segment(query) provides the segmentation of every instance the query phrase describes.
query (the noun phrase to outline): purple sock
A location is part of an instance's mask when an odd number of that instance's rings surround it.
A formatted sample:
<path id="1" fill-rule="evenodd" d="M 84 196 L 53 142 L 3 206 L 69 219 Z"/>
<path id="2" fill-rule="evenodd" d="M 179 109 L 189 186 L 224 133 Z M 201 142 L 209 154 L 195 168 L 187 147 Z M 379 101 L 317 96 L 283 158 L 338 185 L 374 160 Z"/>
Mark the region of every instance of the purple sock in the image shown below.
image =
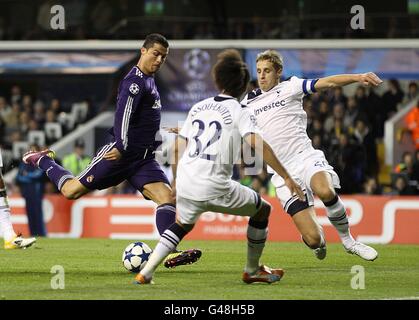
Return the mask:
<path id="1" fill-rule="evenodd" d="M 43 170 L 51 181 L 57 186 L 58 190 L 62 190 L 61 189 L 65 181 L 69 179 L 73 179 L 74 177 L 70 172 L 66 170 L 55 162 L 54 160 L 47 156 L 45 156 L 40 159 L 39 164 L 39 168 Z"/>
<path id="2" fill-rule="evenodd" d="M 170 227 L 176 220 L 176 209 L 175 205 L 168 203 L 164 203 L 166 204 L 159 205 L 156 210 L 156 225 L 160 235 L 162 235 L 168 227 Z"/>

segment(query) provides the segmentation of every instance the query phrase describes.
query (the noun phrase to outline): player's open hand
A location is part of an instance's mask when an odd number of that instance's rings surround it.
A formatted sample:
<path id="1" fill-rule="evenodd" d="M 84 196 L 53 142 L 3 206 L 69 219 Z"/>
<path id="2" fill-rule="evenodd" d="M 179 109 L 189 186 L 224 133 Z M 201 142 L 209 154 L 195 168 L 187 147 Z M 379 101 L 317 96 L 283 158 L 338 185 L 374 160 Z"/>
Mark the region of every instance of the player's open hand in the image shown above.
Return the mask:
<path id="1" fill-rule="evenodd" d="M 121 154 L 117 148 L 112 148 L 111 150 L 106 153 L 105 154 L 103 158 L 106 160 L 113 161 L 118 160 L 120 159 L 122 155 Z"/>
<path id="2" fill-rule="evenodd" d="M 377 86 L 383 82 L 376 74 L 372 72 L 370 72 L 366 73 L 360 74 L 360 79 L 359 81 L 362 85 L 367 86 Z"/>
<path id="3" fill-rule="evenodd" d="M 289 189 L 290 190 L 292 195 L 297 194 L 297 195 L 301 201 L 305 201 L 305 196 L 300 186 L 290 177 L 289 177 L 285 179 L 284 178 L 285 184 Z"/>

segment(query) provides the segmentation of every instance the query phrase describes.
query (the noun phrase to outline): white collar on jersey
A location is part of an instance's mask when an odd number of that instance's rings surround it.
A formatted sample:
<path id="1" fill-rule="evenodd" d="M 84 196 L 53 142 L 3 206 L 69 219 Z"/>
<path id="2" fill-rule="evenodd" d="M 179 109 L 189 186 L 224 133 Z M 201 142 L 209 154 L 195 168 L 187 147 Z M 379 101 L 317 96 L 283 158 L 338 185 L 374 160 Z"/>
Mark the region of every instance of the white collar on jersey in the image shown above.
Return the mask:
<path id="1" fill-rule="evenodd" d="M 235 98 L 230 95 L 224 94 L 225 93 L 221 93 L 217 95 L 221 97 L 233 98 Z"/>
<path id="2" fill-rule="evenodd" d="M 282 82 L 279 82 L 278 84 L 274 86 L 270 89 L 266 91 L 264 91 L 261 89 L 260 89 L 262 93 L 265 93 L 273 91 L 275 88 L 282 84 Z"/>
<path id="3" fill-rule="evenodd" d="M 216 102 L 220 102 L 226 100 L 235 99 L 237 99 L 232 96 L 220 93 L 219 95 L 218 95 L 213 98 Z"/>

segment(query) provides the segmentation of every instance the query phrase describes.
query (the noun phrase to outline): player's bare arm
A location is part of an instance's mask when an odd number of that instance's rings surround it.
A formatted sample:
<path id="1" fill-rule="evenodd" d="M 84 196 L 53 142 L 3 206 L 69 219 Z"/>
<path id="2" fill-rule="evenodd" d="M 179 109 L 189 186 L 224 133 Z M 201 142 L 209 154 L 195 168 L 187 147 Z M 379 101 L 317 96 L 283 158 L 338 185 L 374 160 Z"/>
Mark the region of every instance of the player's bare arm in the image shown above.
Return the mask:
<path id="1" fill-rule="evenodd" d="M 245 140 L 258 154 L 262 153 L 264 161 L 276 171 L 284 180 L 287 187 L 288 187 L 292 194 L 297 194 L 301 201 L 305 201 L 305 196 L 300 186 L 292 179 L 287 171 L 280 162 L 275 155 L 271 147 L 264 141 L 260 135 L 253 133 L 246 135 Z M 262 151 L 260 147 L 260 146 L 262 146 Z"/>
<path id="2" fill-rule="evenodd" d="M 377 86 L 383 82 L 375 73 L 371 72 L 360 74 L 343 74 L 330 76 L 321 78 L 316 82 L 314 86 L 316 90 L 323 90 L 336 87 L 343 86 L 354 83 L 358 83 L 367 86 L 373 86 L 373 87 Z"/>
<path id="3" fill-rule="evenodd" d="M 179 160 L 182 156 L 187 146 L 187 140 L 181 136 L 177 136 L 173 145 L 172 148 L 173 151 L 172 156 L 173 157 L 171 162 L 172 164 L 172 172 L 173 176 L 172 189 L 172 196 L 175 197 L 176 195 L 176 183 L 177 171 L 177 167 Z"/>

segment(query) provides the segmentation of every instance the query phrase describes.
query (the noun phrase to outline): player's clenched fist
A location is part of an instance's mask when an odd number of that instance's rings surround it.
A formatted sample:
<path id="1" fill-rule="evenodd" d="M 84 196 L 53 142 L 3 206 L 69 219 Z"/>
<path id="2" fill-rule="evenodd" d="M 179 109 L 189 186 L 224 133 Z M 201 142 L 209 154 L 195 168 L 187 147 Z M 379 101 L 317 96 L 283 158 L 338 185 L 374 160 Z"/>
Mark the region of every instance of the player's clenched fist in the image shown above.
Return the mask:
<path id="1" fill-rule="evenodd" d="M 367 72 L 369 73 L 360 74 L 360 78 L 359 82 L 365 86 L 377 86 L 383 82 L 376 74 L 372 72 Z"/>

